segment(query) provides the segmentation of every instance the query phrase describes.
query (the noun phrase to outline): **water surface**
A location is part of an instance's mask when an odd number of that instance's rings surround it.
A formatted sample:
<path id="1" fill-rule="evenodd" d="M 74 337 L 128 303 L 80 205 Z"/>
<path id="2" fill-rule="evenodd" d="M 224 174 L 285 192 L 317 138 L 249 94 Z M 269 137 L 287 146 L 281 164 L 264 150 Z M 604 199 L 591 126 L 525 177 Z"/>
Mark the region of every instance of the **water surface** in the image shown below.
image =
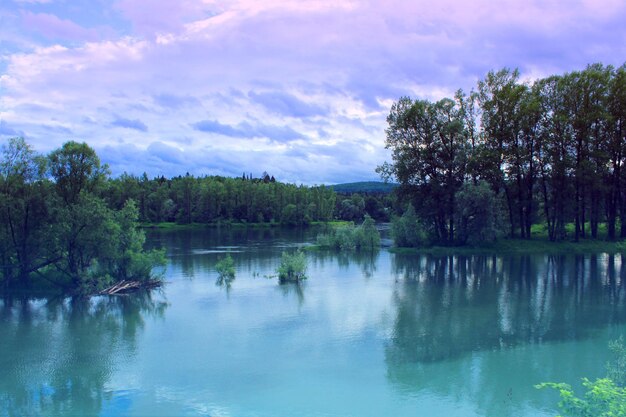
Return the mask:
<path id="1" fill-rule="evenodd" d="M 556 256 L 420 256 L 394 255 L 385 250 L 369 255 L 308 253 L 309 280 L 301 285 L 279 285 L 274 276 L 282 252 L 312 241 L 315 231 L 255 230 L 218 230 L 151 233 L 149 244 L 166 248 L 168 255 L 167 284 L 161 292 L 127 297 L 99 297 L 91 299 L 0 299 L 0 416 L 378 416 L 553 416 L 558 398 L 554 393 L 535 390 L 533 385 L 543 381 L 563 381 L 575 384 L 582 378 L 602 376 L 609 355 L 607 342 L 626 332 L 625 282 L 626 264 L 622 255 Z M 228 252 L 236 262 L 236 280 L 220 284 L 213 265 Z"/>

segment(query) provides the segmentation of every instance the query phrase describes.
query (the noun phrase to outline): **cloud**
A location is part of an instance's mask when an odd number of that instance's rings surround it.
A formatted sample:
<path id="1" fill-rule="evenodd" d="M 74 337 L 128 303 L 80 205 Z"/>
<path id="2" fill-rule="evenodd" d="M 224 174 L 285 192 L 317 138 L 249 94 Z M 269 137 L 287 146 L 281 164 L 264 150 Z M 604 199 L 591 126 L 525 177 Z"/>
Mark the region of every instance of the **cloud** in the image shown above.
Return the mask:
<path id="1" fill-rule="evenodd" d="M 196 98 L 191 96 L 183 96 L 172 94 L 162 93 L 153 96 L 154 102 L 160 106 L 166 108 L 174 109 L 178 109 L 189 106 L 200 105 L 200 101 Z"/>
<path id="2" fill-rule="evenodd" d="M 0 136 L 12 136 L 10 137 L 24 136 L 24 132 L 15 129 L 9 126 L 6 122 L 2 121 L 0 121 Z"/>
<path id="3" fill-rule="evenodd" d="M 158 158 L 162 161 L 175 164 L 184 164 L 185 158 L 182 152 L 177 148 L 168 145 L 162 142 L 156 141 L 158 142 L 153 142 L 148 146 L 147 151 L 150 155 Z"/>
<path id="4" fill-rule="evenodd" d="M 97 30 L 87 29 L 77 24 L 70 20 L 60 18 L 55 15 L 46 13 L 41 13 L 23 12 L 22 19 L 24 26 L 30 30 L 35 31 L 49 38 L 56 39 L 64 39 L 76 41 L 93 41 L 100 37 Z"/>
<path id="5" fill-rule="evenodd" d="M 327 114 L 328 110 L 319 105 L 305 102 L 291 94 L 279 91 L 257 93 L 253 91 L 248 94 L 252 101 L 261 105 L 271 112 L 286 116 L 295 118 L 304 117 L 322 116 Z"/>
<path id="6" fill-rule="evenodd" d="M 143 132 L 148 132 L 148 127 L 141 120 L 137 119 L 129 119 L 117 117 L 111 122 L 111 126 L 121 127 L 124 128 L 131 129 Z"/>
<path id="7" fill-rule="evenodd" d="M 257 176 L 266 170 L 280 181 L 311 185 L 324 183 L 328 184 L 361 180 L 377 180 L 378 177 L 371 168 L 371 164 L 382 163 L 382 159 L 373 161 L 367 155 L 363 155 L 361 147 L 343 144 L 336 146 L 289 146 L 276 149 L 270 153 L 246 149 L 233 152 L 216 148 L 201 148 L 191 151 L 183 151 L 178 148 L 156 140 L 144 149 L 129 143 L 115 144 L 95 148 L 102 162 L 109 165 L 114 177 L 125 172 L 137 175 L 147 172 L 150 177 L 159 176 L 173 177 L 187 173 L 198 176 L 209 175 L 240 176 L 242 172 L 250 172 Z"/>
<path id="8" fill-rule="evenodd" d="M 234 126 L 220 123 L 214 120 L 203 120 L 192 124 L 193 129 L 203 132 L 220 134 L 224 136 L 244 138 L 267 138 L 271 140 L 280 142 L 304 138 L 304 136 L 290 127 L 286 126 L 281 126 L 259 123 L 254 125 L 247 122 L 242 122 Z"/>
<path id="9" fill-rule="evenodd" d="M 8 125 L 0 125 L 0 131 L 27 132 L 29 141 L 41 147 L 57 147 L 72 134 L 120 161 L 108 161 L 117 168 L 162 173 L 213 172 L 238 174 L 247 167 L 258 167 L 297 182 L 339 182 L 358 176 L 375 179 L 374 167 L 389 157 L 384 147 L 386 119 L 390 104 L 403 95 L 434 100 L 451 95 L 458 88 L 469 90 L 490 70 L 519 67 L 524 78 L 581 69 L 592 61 L 621 66 L 626 55 L 626 3 L 620 0 L 564 2 L 470 0 L 462 4 L 455 0 L 441 0 L 435 5 L 425 0 L 349 1 L 254 0 L 204 1 L 123 0 L 90 2 L 93 13 L 76 13 L 84 7 L 68 1 L 39 4 L 2 2 L 0 37 L 0 110 Z M 138 145 L 134 149 L 118 143 L 120 138 Z M 45 129 L 51 125 L 64 127 L 72 131 Z M 149 126 L 151 146 L 146 141 Z"/>

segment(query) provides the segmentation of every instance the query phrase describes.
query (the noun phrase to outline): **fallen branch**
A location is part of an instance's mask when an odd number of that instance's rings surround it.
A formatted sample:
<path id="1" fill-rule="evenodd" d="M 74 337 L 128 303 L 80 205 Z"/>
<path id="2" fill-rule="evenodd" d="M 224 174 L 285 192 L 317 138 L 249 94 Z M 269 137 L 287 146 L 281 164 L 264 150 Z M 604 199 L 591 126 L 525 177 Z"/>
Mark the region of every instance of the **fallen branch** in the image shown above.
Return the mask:
<path id="1" fill-rule="evenodd" d="M 140 281 L 123 280 L 103 290 L 98 293 L 100 295 L 122 295 L 134 291 L 141 289 L 150 289 L 159 287 L 162 285 L 162 281 L 157 279 L 152 280 Z"/>

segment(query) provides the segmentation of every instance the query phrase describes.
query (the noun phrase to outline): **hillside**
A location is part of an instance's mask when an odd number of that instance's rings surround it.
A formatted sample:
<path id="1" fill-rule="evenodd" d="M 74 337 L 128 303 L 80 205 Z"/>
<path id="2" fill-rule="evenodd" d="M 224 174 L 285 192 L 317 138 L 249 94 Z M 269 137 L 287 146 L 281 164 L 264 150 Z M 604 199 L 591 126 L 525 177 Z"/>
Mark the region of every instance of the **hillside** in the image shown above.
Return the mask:
<path id="1" fill-rule="evenodd" d="M 368 181 L 364 182 L 359 182 L 347 183 L 332 185 L 332 188 L 338 193 L 350 194 L 351 193 L 389 193 L 399 185 L 397 184 L 372 181 Z"/>

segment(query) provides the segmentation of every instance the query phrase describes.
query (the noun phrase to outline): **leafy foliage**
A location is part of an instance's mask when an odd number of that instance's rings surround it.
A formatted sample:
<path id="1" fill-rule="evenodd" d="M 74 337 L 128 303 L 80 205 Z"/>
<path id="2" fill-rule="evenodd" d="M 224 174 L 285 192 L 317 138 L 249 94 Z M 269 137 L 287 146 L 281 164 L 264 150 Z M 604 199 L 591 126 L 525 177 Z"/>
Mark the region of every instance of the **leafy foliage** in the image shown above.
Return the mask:
<path id="1" fill-rule="evenodd" d="M 191 175 L 179 176 L 171 178 L 160 177 L 149 179 L 145 174 L 140 177 L 124 174 L 118 178 L 107 181 L 103 194 L 110 207 L 121 208 L 126 200 L 132 198 L 137 202 L 140 222 L 158 223 L 163 222 L 176 222 L 181 224 L 198 223 L 227 223 L 232 222 L 281 224 L 291 226 L 302 226 L 314 221 L 328 221 L 333 219 L 336 201 L 336 194 L 332 189 L 324 186 L 314 187 L 298 186 L 265 179 L 239 178 L 228 178 L 216 176 L 195 177 Z"/>
<path id="2" fill-rule="evenodd" d="M 218 273 L 220 280 L 231 280 L 235 278 L 235 272 L 234 261 L 232 257 L 228 254 L 227 256 L 221 259 L 215 264 L 215 268 Z"/>
<path id="3" fill-rule="evenodd" d="M 372 181 L 366 181 L 362 182 L 358 182 L 338 184 L 331 186 L 337 193 L 347 194 L 358 193 L 391 193 L 396 187 L 397 189 L 398 184 L 389 183 Z"/>
<path id="4" fill-rule="evenodd" d="M 550 388 L 558 390 L 561 398 L 558 406 L 564 416 L 573 417 L 626 417 L 626 348 L 622 337 L 609 343 L 609 348 L 615 356 L 613 361 L 607 363 L 607 377 L 592 381 L 583 377 L 583 386 L 587 389 L 582 399 L 576 396 L 571 386 L 564 383 L 543 383 L 536 386 L 537 389 Z"/>
<path id="5" fill-rule="evenodd" d="M 2 197 L 0 201 L 0 265 L 0 278 L 5 288 L 20 287 L 27 288 L 42 281 L 53 282 L 74 292 L 90 293 L 98 291 L 118 280 L 145 280 L 153 278 L 153 268 L 165 265 L 164 251 L 155 250 L 147 252 L 143 250 L 145 235 L 136 227 L 139 214 L 136 203 L 129 199 L 117 210 L 110 208 L 101 196 L 107 173 L 106 167 L 102 167 L 94 150 L 84 143 L 68 142 L 45 158 L 31 150 L 22 138 L 16 138 L 9 141 L 3 149 L 0 161 L 0 182 Z"/>
<path id="6" fill-rule="evenodd" d="M 584 397 L 580 398 L 576 396 L 571 386 L 563 383 L 543 383 L 536 386 L 538 388 L 552 388 L 558 390 L 561 398 L 558 406 L 564 416 L 573 417 L 626 417 L 626 388 L 617 386 L 611 379 L 607 378 L 598 379 L 593 381 L 583 378 L 583 386 L 587 389 Z"/>
<path id="7" fill-rule="evenodd" d="M 345 251 L 350 251 L 354 250 L 361 251 L 371 251 L 379 249 L 380 245 L 380 234 L 376 228 L 374 220 L 369 215 L 365 215 L 365 219 L 361 225 L 357 227 L 351 225 L 341 226 L 332 230 L 327 233 L 317 235 L 317 246 L 324 248 L 330 248 Z"/>
<path id="8" fill-rule="evenodd" d="M 298 251 L 290 255 L 287 251 L 282 253 L 281 263 L 278 268 L 277 271 L 280 283 L 284 283 L 293 282 L 297 283 L 307 278 L 306 274 L 307 266 L 305 253 L 301 251 Z"/>
<path id="9" fill-rule="evenodd" d="M 401 247 L 420 247 L 428 244 L 428 236 L 418 217 L 412 204 L 409 204 L 403 215 L 392 220 L 392 225 L 391 232 L 396 246 Z"/>
<path id="10" fill-rule="evenodd" d="M 617 239 L 617 226 L 620 238 L 626 238 L 626 172 L 623 168 L 626 164 L 626 64 L 618 68 L 595 63 L 583 70 L 536 80 L 532 84 L 521 80 L 519 71 L 507 69 L 489 72 L 468 95 L 460 91 L 453 97 L 434 102 L 403 97 L 393 104 L 387 119 L 386 147 L 392 151 L 392 163 L 385 163 L 376 169 L 387 180 L 397 180 L 400 184 L 397 192 L 404 203 L 411 202 L 434 243 L 450 244 L 490 241 L 494 235 L 485 210 L 473 217 L 462 208 L 466 203 L 475 204 L 478 200 L 462 190 L 464 185 L 486 182 L 505 212 L 508 236 L 530 239 L 533 223 L 544 221 L 550 241 L 599 237 L 600 224 L 605 223 L 607 239 Z M 491 199 L 482 188 L 478 188 L 482 199 Z M 567 223 L 573 223 L 572 232 L 567 230 Z M 497 210 L 491 216 L 498 219 Z"/>
<path id="11" fill-rule="evenodd" d="M 486 182 L 482 181 L 476 184 L 470 182 L 464 184 L 455 196 L 456 208 L 455 206 L 456 235 L 458 243 L 463 244 L 476 245 L 493 242 L 498 237 L 502 236 L 501 223 L 502 216 L 496 195 Z"/>

